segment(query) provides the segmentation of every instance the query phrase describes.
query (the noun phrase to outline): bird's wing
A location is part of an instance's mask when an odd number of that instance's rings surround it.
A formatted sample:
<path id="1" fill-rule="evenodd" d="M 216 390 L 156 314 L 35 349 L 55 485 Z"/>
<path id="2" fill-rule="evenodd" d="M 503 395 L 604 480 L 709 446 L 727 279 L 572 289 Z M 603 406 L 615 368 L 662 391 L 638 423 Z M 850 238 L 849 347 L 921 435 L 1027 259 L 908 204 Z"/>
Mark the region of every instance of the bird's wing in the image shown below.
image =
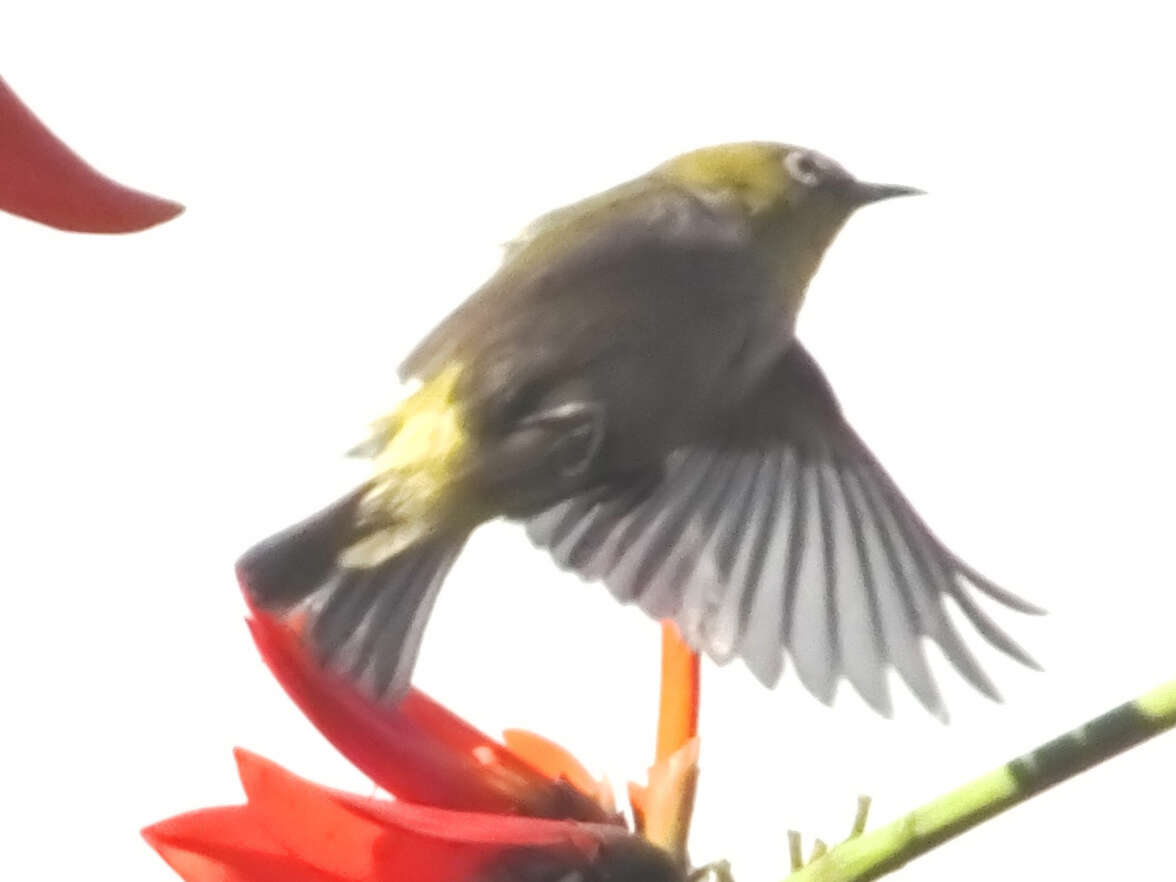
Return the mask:
<path id="1" fill-rule="evenodd" d="M 399 366 L 402 379 L 429 377 L 449 363 L 455 355 L 467 353 L 520 307 L 531 314 L 570 292 L 582 292 L 595 281 L 618 288 L 635 275 L 648 285 L 652 268 L 664 273 L 669 268 L 684 265 L 684 255 L 699 274 L 705 274 L 717 259 L 725 268 L 733 265 L 752 238 L 748 216 L 732 204 L 705 201 L 680 188 L 654 178 L 642 178 L 539 217 L 507 249 L 503 263 L 494 276 L 427 335 Z"/>
<path id="2" fill-rule="evenodd" d="M 769 687 L 778 681 L 787 649 L 806 688 L 829 703 L 843 675 L 879 713 L 891 712 L 885 669 L 892 664 L 922 703 L 933 713 L 944 717 L 943 703 L 922 651 L 921 637 L 932 638 L 969 682 L 994 699 L 998 694 L 945 613 L 944 599 L 950 596 L 977 631 L 992 644 L 1027 665 L 1036 664 L 973 600 L 974 589 L 1024 613 L 1040 611 L 990 582 L 967 565 L 935 537 L 845 419 L 820 368 L 799 344 L 795 344 L 714 437 L 669 456 L 660 483 L 604 498 L 587 496 L 569 499 L 531 519 L 526 526 L 533 541 L 549 549 L 560 565 L 604 582 L 621 602 L 636 602 L 654 618 L 675 620 L 690 644 L 721 663 L 738 656 Z"/>

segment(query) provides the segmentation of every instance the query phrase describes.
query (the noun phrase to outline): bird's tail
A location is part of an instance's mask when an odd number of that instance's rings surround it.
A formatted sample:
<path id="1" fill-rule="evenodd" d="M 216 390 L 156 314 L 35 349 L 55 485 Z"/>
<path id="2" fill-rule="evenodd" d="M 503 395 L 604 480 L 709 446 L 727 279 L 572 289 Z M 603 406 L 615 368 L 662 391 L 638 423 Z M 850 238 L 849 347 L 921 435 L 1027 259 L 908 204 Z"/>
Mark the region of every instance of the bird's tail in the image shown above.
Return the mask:
<path id="1" fill-rule="evenodd" d="M 322 664 L 355 683 L 379 701 L 397 701 L 408 688 L 422 638 L 437 592 L 468 536 L 469 529 L 440 529 L 421 534 L 390 553 L 375 556 L 354 553 L 365 544 L 356 540 L 356 524 L 361 518 L 361 506 L 370 489 L 367 485 L 311 517 L 252 547 L 237 563 L 237 575 L 251 606 L 301 623 L 303 633 Z"/>

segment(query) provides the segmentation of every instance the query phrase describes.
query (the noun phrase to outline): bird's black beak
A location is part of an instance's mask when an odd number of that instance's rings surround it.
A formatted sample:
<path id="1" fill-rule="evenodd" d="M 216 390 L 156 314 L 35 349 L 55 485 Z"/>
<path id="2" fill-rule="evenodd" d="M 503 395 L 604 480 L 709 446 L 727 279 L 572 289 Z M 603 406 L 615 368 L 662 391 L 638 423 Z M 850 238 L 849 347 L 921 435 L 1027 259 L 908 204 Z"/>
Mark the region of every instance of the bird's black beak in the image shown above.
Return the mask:
<path id="1" fill-rule="evenodd" d="M 910 186 L 882 184 L 854 181 L 851 187 L 850 193 L 851 199 L 855 207 L 861 206 L 886 199 L 904 196 L 921 195 L 925 192 Z"/>

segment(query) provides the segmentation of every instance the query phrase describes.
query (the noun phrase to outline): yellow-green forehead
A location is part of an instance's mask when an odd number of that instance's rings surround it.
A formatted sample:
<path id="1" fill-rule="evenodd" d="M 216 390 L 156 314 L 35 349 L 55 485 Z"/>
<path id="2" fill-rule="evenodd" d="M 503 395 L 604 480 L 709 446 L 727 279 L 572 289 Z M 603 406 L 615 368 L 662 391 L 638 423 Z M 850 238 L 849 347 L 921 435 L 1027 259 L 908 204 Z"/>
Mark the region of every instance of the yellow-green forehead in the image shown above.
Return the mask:
<path id="1" fill-rule="evenodd" d="M 788 188 L 790 178 L 783 164 L 783 158 L 790 148 L 785 145 L 761 142 L 746 142 L 721 145 L 699 149 L 678 156 L 666 163 L 661 170 L 663 174 L 687 186 L 710 189 L 729 189 L 756 203 L 767 204 L 784 196 Z"/>

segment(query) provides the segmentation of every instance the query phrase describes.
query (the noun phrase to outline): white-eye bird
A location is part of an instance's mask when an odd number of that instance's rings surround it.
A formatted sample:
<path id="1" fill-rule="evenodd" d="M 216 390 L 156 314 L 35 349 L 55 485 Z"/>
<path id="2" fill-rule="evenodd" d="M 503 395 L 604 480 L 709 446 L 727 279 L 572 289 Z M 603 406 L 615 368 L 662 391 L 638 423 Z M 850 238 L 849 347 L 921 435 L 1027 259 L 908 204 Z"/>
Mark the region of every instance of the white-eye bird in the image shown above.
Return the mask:
<path id="1" fill-rule="evenodd" d="M 738 656 L 768 686 L 777 683 L 787 654 L 806 688 L 827 703 L 844 676 L 879 713 L 891 712 L 886 671 L 892 665 L 927 709 L 943 716 L 944 706 L 923 652 L 922 637 L 933 639 L 968 681 L 993 698 L 997 692 L 947 616 L 943 600 L 951 598 L 983 638 L 1028 665 L 1035 664 L 974 601 L 977 590 L 1023 613 L 1038 611 L 973 570 L 934 536 L 845 419 L 820 368 L 793 335 L 798 311 L 823 254 L 850 215 L 865 204 L 918 191 L 860 182 L 835 163 L 808 149 L 772 143 L 736 143 L 689 152 L 634 180 L 539 218 L 508 250 L 500 269 L 411 352 L 400 372 L 421 384 L 397 411 L 377 422 L 359 450 L 373 461 L 372 479 L 329 508 L 252 548 L 238 563 L 239 576 L 254 604 L 281 614 L 301 615 L 316 657 L 381 700 L 393 701 L 406 690 L 435 596 L 472 528 L 500 515 L 523 521 L 532 540 L 564 567 L 605 584 L 619 601 L 635 603 L 656 619 L 674 619 L 689 644 L 721 663 Z"/>

